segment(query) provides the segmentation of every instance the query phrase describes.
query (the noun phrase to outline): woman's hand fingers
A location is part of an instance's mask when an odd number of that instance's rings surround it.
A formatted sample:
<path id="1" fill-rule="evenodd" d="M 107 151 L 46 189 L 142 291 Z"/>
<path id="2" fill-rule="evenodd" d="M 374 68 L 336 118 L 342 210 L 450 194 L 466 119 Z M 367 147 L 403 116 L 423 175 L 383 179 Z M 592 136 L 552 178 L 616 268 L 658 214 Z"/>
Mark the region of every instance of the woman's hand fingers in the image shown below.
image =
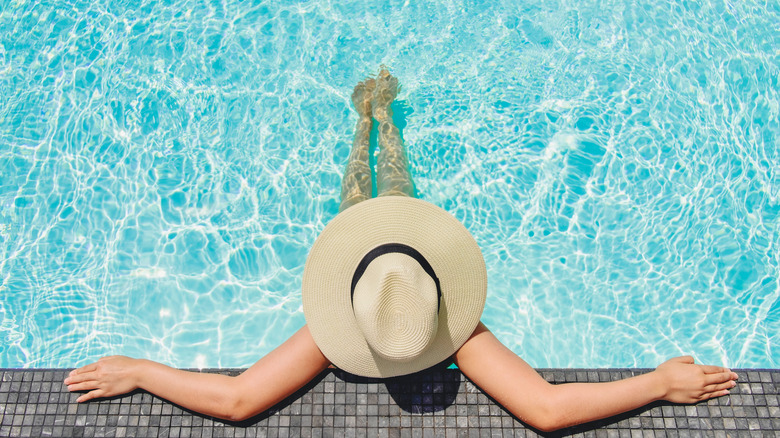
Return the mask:
<path id="1" fill-rule="evenodd" d="M 703 371 L 707 374 L 729 373 L 732 374 L 736 379 L 736 373 L 733 372 L 728 368 L 720 366 L 706 365 L 699 365 Z"/>
<path id="2" fill-rule="evenodd" d="M 96 362 L 72 371 L 64 381 L 70 391 L 90 391 L 79 397 L 76 401 L 81 402 L 101 397 L 109 397 L 124 394 L 137 388 L 136 372 L 138 361 L 124 356 L 111 356 L 100 359 Z"/>
<path id="3" fill-rule="evenodd" d="M 705 391 L 710 392 L 720 392 L 723 390 L 728 390 L 736 386 L 736 382 L 730 380 L 728 381 L 709 385 L 705 387 Z"/>
<path id="4" fill-rule="evenodd" d="M 97 362 L 95 362 L 82 367 L 77 369 L 72 370 L 69 374 L 69 376 L 74 376 L 76 375 L 94 371 L 97 369 Z"/>
<path id="5" fill-rule="evenodd" d="M 97 398 L 106 397 L 105 392 L 100 390 L 94 390 L 89 392 L 78 397 L 76 401 L 80 403 L 93 399 Z"/>
<path id="6" fill-rule="evenodd" d="M 705 374 L 704 379 L 706 385 L 718 384 L 720 383 L 731 382 L 737 379 L 736 373 L 729 371 L 724 372 L 709 374 Z"/>
<path id="7" fill-rule="evenodd" d="M 68 384 L 68 391 L 72 392 L 77 391 L 85 391 L 92 390 L 98 387 L 97 382 L 93 381 L 83 381 L 85 382 L 74 383 Z"/>
<path id="8" fill-rule="evenodd" d="M 733 381 L 738 377 L 735 373 L 724 367 L 694 364 L 693 358 L 688 356 L 671 359 L 660 365 L 656 371 L 661 375 L 666 387 L 666 394 L 663 398 L 668 401 L 680 403 L 692 403 L 729 394 L 729 390 L 737 384 Z"/>
<path id="9" fill-rule="evenodd" d="M 64 385 L 71 385 L 75 383 L 79 383 L 91 380 L 95 380 L 94 372 L 83 372 L 85 373 L 73 374 L 68 376 L 64 381 Z"/>

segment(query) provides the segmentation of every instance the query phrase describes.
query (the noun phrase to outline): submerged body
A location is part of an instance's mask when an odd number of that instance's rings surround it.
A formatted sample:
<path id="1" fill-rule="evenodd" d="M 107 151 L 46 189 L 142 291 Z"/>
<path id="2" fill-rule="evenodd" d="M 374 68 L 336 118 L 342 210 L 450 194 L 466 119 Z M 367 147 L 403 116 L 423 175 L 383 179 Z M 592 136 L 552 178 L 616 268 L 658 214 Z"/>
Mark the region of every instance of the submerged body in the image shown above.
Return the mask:
<path id="1" fill-rule="evenodd" d="M 471 335 L 454 353 L 453 358 L 461 371 L 473 382 L 522 421 L 538 429 L 547 431 L 604 418 L 637 408 L 657 400 L 679 403 L 693 403 L 724 395 L 734 386 L 737 375 L 724 367 L 695 364 L 690 356 L 671 359 L 649 373 L 618 381 L 605 383 L 576 383 L 553 385 L 544 380 L 533 368 L 503 345 L 483 324 L 479 323 Z M 77 398 L 78 402 L 119 395 L 140 388 L 191 410 L 232 421 L 243 420 L 263 412 L 293 393 L 331 365 L 316 343 L 308 326 L 304 326 L 289 339 L 240 375 L 234 377 L 177 370 L 151 361 L 120 356 L 107 357 L 71 372 L 65 383 L 70 391 L 88 391 Z M 408 169 L 408 162 L 398 129 L 393 122 L 390 106 L 397 93 L 398 80 L 383 69 L 376 79 L 370 78 L 356 86 L 352 98 L 359 116 L 352 148 L 342 184 L 340 212 L 372 197 L 372 174 L 369 162 L 369 138 L 374 119 L 378 124 L 380 153 L 377 162 L 377 196 L 413 196 L 414 188 Z"/>

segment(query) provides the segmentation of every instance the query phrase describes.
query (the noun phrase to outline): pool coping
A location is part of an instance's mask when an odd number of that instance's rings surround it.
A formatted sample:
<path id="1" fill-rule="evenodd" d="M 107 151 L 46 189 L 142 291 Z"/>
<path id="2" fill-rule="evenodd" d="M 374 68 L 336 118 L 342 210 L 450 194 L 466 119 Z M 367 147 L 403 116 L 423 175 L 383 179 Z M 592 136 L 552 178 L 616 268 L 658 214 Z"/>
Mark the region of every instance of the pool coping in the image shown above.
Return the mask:
<path id="1" fill-rule="evenodd" d="M 69 393 L 62 383 L 69 369 L 0 369 L 0 436 L 84 436 L 251 437 L 294 437 L 367 436 L 395 437 L 590 436 L 624 437 L 669 436 L 780 436 L 780 369 L 739 369 L 740 380 L 729 396 L 711 400 L 694 405 L 680 405 L 658 402 L 618 416 L 547 434 L 532 429 L 508 413 L 463 376 L 459 370 L 438 367 L 408 376 L 391 379 L 365 379 L 336 370 L 324 371 L 309 384 L 265 413 L 241 423 L 231 423 L 194 413 L 143 391 L 137 391 L 128 395 L 81 404 L 74 403 L 77 395 Z M 553 383 L 610 381 L 644 373 L 648 369 L 539 369 L 541 376 Z M 243 369 L 206 369 L 201 371 L 236 375 Z"/>

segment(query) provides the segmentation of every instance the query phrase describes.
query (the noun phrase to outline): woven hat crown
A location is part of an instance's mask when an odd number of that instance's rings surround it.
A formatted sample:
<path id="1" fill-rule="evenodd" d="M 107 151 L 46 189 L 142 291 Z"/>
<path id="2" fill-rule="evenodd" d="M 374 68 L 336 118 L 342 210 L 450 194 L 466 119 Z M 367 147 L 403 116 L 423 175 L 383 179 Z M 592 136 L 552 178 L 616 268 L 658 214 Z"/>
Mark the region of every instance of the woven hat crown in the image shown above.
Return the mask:
<path id="1" fill-rule="evenodd" d="M 356 322 L 370 347 L 375 353 L 387 360 L 404 362 L 413 360 L 426 350 L 436 336 L 438 321 L 438 296 L 435 282 L 413 257 L 400 253 L 389 253 L 376 258 L 368 266 L 355 287 L 353 297 L 353 306 Z"/>

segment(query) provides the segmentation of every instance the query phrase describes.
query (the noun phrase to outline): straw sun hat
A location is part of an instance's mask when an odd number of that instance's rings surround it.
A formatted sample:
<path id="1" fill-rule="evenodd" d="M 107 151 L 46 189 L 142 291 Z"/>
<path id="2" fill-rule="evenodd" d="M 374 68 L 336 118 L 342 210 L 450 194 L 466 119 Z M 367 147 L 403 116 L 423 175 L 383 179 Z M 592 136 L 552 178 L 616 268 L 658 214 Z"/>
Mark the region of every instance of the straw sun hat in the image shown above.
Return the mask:
<path id="1" fill-rule="evenodd" d="M 397 196 L 387 196 L 360 202 L 337 215 L 325 228 L 312 247 L 305 266 L 302 287 L 303 311 L 313 339 L 324 355 L 339 369 L 364 377 L 389 377 L 413 373 L 437 364 L 455 353 L 477 327 L 485 302 L 487 281 L 485 264 L 477 243 L 463 225 L 445 210 L 419 199 Z"/>

